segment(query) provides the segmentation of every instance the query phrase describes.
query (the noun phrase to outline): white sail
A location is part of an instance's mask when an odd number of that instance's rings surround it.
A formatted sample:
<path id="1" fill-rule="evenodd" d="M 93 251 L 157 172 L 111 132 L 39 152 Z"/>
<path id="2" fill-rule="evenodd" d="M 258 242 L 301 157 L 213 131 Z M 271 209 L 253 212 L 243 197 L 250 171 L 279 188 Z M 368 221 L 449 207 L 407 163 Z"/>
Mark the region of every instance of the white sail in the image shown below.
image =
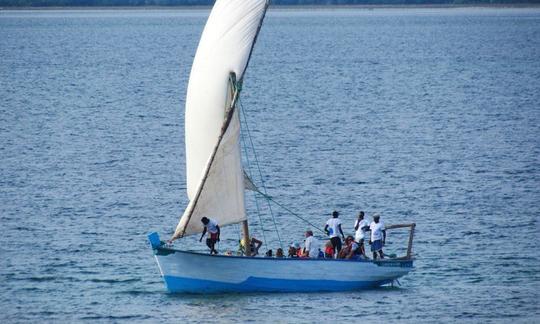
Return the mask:
<path id="1" fill-rule="evenodd" d="M 188 205 L 176 229 L 175 237 L 198 233 L 204 229 L 200 219 L 205 216 L 215 219 L 222 225 L 239 222 L 245 220 L 244 193 L 244 178 L 243 173 L 230 171 L 232 170 L 241 169 L 241 159 L 239 147 L 240 125 L 238 112 L 235 108 L 229 121 L 225 121 L 226 130 L 223 135 L 206 166 L 205 175 L 195 196 Z M 234 194 L 241 191 L 240 195 Z"/>
<path id="2" fill-rule="evenodd" d="M 187 191 L 190 202 L 177 227 L 174 238 L 203 231 L 200 219 L 204 216 L 216 219 L 222 225 L 240 222 L 246 219 L 244 203 L 244 189 L 239 140 L 239 122 L 238 113 L 234 111 L 224 133 L 222 131 L 231 99 L 230 83 L 229 78 L 232 72 L 241 83 L 244 71 L 248 63 L 252 48 L 267 6 L 267 0 L 217 0 L 211 12 L 200 41 L 191 71 L 186 100 L 185 122 Z M 220 135 L 224 135 L 219 145 Z"/>

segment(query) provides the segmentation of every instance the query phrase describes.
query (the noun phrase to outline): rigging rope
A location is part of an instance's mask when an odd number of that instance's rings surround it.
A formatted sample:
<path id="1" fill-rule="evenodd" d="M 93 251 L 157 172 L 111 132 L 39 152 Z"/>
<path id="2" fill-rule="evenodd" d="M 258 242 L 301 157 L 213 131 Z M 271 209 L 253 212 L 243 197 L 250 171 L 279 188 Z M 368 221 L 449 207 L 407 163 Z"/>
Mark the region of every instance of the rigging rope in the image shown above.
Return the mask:
<path id="1" fill-rule="evenodd" d="M 294 212 L 282 204 L 276 201 L 270 196 L 259 191 L 255 191 L 257 192 L 267 199 L 268 201 L 272 202 L 280 207 L 284 209 L 290 213 L 294 216 L 298 218 L 311 226 L 321 232 L 325 234 L 326 237 L 326 233 L 321 229 L 317 226 L 305 219 L 298 214 Z"/>
<path id="2" fill-rule="evenodd" d="M 262 221 L 260 208 L 255 194 L 254 192 L 255 206 L 256 204 L 257 213 L 259 220 L 263 238 L 264 244 L 268 249 L 268 246 L 265 234 L 263 223 Z M 243 146 L 247 164 L 248 166 L 248 171 L 250 178 L 251 176 L 251 172 L 249 155 L 247 149 L 244 136 L 241 136 L 242 146 Z M 245 241 L 246 245 L 250 243 Z M 246 123 L 244 119 L 244 124 Z"/>
<path id="3" fill-rule="evenodd" d="M 259 163 L 258 158 L 252 139 L 251 134 L 247 121 L 247 117 L 240 98 L 239 98 L 238 102 L 241 109 L 240 110 L 244 118 L 244 123 L 247 133 L 248 137 L 254 157 L 255 161 L 258 171 L 264 193 L 264 196 L 268 197 L 267 192 L 262 173 Z M 280 247 L 283 249 L 283 245 L 277 226 L 272 208 L 268 200 L 267 201 L 268 206 L 274 226 L 278 239 Z"/>

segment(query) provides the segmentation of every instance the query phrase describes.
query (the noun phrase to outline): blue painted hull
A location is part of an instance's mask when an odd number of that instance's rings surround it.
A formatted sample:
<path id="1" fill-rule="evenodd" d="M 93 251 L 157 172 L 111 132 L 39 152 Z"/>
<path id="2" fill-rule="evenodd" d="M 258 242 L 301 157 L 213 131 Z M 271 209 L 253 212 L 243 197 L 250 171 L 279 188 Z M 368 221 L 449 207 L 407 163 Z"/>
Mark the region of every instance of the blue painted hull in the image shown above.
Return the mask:
<path id="1" fill-rule="evenodd" d="M 246 281 L 239 283 L 228 283 L 206 280 L 175 277 L 171 276 L 163 276 L 168 292 L 195 293 L 216 293 L 239 292 L 319 292 L 342 291 L 365 289 L 376 287 L 393 282 L 390 279 L 381 281 L 347 281 L 347 282 L 327 280 L 305 280 L 275 279 L 259 278 L 249 277 Z"/>
<path id="2" fill-rule="evenodd" d="M 356 290 L 376 287 L 390 283 L 394 280 L 406 274 L 413 269 L 412 260 L 391 260 L 379 262 L 363 261 L 312 259 L 286 259 L 249 257 L 219 256 L 183 251 L 160 247 L 154 250 L 156 259 L 166 286 L 169 292 L 176 293 L 279 292 L 312 292 Z"/>

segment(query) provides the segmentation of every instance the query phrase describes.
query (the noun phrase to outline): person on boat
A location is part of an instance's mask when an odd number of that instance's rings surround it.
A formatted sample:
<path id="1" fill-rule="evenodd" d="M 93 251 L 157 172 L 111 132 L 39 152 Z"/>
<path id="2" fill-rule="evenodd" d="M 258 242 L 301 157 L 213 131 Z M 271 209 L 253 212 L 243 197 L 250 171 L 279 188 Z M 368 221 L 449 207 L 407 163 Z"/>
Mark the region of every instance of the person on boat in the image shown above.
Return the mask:
<path id="1" fill-rule="evenodd" d="M 342 230 L 341 225 L 341 220 L 337 217 L 339 217 L 339 213 L 337 211 L 333 211 L 332 216 L 326 223 L 324 230 L 330 238 L 335 252 L 339 253 L 342 247 L 342 241 L 338 234 L 340 234 L 344 241 L 345 237 Z"/>
<path id="2" fill-rule="evenodd" d="M 325 244 L 324 257 L 327 258 L 333 258 L 334 250 L 332 243 L 329 239 Z"/>
<path id="3" fill-rule="evenodd" d="M 299 243 L 295 243 L 296 254 L 298 258 L 304 258 L 303 250 L 300 244 Z"/>
<path id="4" fill-rule="evenodd" d="M 199 241 L 201 242 L 203 237 L 208 230 L 209 236 L 206 240 L 206 244 L 210 249 L 210 254 L 219 254 L 215 248 L 216 242 L 220 241 L 220 228 L 216 220 L 210 219 L 206 217 L 202 217 L 201 222 L 203 223 L 204 227 L 202 234 Z"/>
<path id="5" fill-rule="evenodd" d="M 348 237 L 343 241 L 344 245 L 339 253 L 338 252 L 337 258 L 340 259 L 344 259 L 345 257 L 349 252 L 349 237 Z"/>
<path id="6" fill-rule="evenodd" d="M 251 237 L 249 245 L 250 253 L 249 255 L 252 256 L 258 255 L 259 250 L 263 243 L 263 242 L 259 240 L 254 237 Z M 246 244 L 245 243 L 245 239 L 241 239 L 240 241 L 239 250 L 243 256 L 244 254 L 245 256 L 245 248 Z"/>
<path id="7" fill-rule="evenodd" d="M 320 257 L 319 256 L 320 244 L 318 240 L 313 236 L 313 231 L 309 230 L 307 230 L 305 234 L 306 240 L 305 238 L 304 246 L 303 257 L 316 258 Z"/>
<path id="8" fill-rule="evenodd" d="M 371 250 L 373 254 L 374 261 L 377 257 L 377 252 L 382 260 L 385 257 L 382 249 L 385 243 L 386 233 L 384 225 L 382 221 L 380 221 L 380 217 L 377 213 L 373 218 L 373 222 L 371 222 L 369 229 L 371 232 L 370 240 Z"/>
<path id="9" fill-rule="evenodd" d="M 357 219 L 354 226 L 355 232 L 355 241 L 359 246 L 361 253 L 362 256 L 366 257 L 364 245 L 364 241 L 366 234 L 366 232 L 369 228 L 369 223 L 368 221 L 364 219 L 364 214 L 365 215 L 363 211 L 360 211 Z"/>
<path id="10" fill-rule="evenodd" d="M 276 258 L 284 258 L 284 252 L 282 248 L 278 248 L 276 251 Z"/>
<path id="11" fill-rule="evenodd" d="M 345 246 L 341 251 L 339 257 L 341 259 L 355 259 L 359 258 L 361 254 L 360 250 L 360 246 L 357 244 L 352 236 L 348 236 L 345 241 Z"/>
<path id="12" fill-rule="evenodd" d="M 273 252 L 271 249 L 269 250 L 265 253 L 265 257 L 273 257 Z"/>
<path id="13" fill-rule="evenodd" d="M 290 245 L 288 252 L 288 257 L 293 258 L 298 258 L 298 251 L 300 248 L 300 247 L 298 243 L 294 243 Z"/>

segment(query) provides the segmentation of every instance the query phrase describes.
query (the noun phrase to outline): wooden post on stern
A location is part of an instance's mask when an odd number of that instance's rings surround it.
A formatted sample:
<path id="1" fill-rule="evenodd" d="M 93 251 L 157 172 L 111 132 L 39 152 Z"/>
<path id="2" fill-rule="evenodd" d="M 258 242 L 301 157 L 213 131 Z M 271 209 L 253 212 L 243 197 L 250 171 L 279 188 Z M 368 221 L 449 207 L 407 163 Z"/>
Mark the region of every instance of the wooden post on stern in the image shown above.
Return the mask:
<path id="1" fill-rule="evenodd" d="M 417 224 L 413 223 L 411 225 L 409 239 L 407 250 L 407 257 L 409 260 L 412 256 L 412 249 L 413 241 L 415 226 Z"/>
<path id="2" fill-rule="evenodd" d="M 385 226 L 386 230 L 392 229 L 409 227 L 410 228 L 408 245 L 407 248 L 406 256 L 403 258 L 410 259 L 412 256 L 412 249 L 414 234 L 414 232 L 416 224 L 414 223 L 410 223 L 408 224 L 399 224 L 389 225 Z"/>
<path id="3" fill-rule="evenodd" d="M 248 221 L 246 220 L 245 219 L 242 223 L 243 232 L 244 248 L 244 252 L 245 256 L 251 256 L 250 241 L 249 230 L 248 225 Z"/>

